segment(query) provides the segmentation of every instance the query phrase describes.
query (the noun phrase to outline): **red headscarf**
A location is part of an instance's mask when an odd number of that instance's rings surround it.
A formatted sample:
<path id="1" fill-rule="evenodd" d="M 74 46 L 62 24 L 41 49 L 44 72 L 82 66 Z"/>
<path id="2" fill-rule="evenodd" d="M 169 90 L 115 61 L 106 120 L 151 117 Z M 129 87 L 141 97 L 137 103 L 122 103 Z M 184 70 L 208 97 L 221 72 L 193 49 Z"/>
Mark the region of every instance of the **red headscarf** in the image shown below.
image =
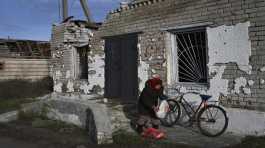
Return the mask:
<path id="1" fill-rule="evenodd" d="M 147 82 L 150 87 L 154 90 L 156 90 L 155 86 L 157 85 L 161 85 L 162 87 L 162 80 L 159 78 L 151 78 L 153 79 L 149 79 Z"/>

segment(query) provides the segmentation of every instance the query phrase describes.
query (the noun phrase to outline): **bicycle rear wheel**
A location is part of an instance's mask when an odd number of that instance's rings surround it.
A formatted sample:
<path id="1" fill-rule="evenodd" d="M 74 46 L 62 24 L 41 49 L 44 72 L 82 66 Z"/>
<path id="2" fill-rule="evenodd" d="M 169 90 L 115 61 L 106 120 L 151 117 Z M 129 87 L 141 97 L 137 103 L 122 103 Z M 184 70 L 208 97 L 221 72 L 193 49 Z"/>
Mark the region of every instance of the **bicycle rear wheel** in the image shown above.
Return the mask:
<path id="1" fill-rule="evenodd" d="M 208 106 L 202 109 L 198 114 L 197 119 L 197 123 L 200 130 L 202 134 L 203 134 L 210 137 L 215 137 L 219 136 L 224 133 L 227 128 L 228 124 L 228 118 L 224 109 L 219 106 L 213 105 L 208 105 Z"/>
<path id="2" fill-rule="evenodd" d="M 175 100 L 170 99 L 168 100 L 167 101 L 169 105 L 169 110 L 171 110 L 167 113 L 165 118 L 161 119 L 160 119 L 162 124 L 165 126 L 171 127 L 171 126 L 175 125 L 178 121 L 180 117 L 181 112 L 180 111 L 180 107 L 179 103 Z"/>

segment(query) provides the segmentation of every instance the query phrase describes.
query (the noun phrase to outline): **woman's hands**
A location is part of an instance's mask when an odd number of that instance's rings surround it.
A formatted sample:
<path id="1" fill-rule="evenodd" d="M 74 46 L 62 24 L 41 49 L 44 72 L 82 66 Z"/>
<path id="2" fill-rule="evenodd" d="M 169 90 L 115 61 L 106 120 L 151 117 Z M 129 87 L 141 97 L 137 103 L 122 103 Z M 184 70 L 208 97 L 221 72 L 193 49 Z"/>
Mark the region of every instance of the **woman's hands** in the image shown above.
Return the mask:
<path id="1" fill-rule="evenodd" d="M 152 106 L 152 109 L 156 112 L 160 111 L 159 110 L 159 106 Z M 165 112 L 169 112 L 170 111 L 170 107 L 168 106 L 166 107 L 165 108 Z"/>

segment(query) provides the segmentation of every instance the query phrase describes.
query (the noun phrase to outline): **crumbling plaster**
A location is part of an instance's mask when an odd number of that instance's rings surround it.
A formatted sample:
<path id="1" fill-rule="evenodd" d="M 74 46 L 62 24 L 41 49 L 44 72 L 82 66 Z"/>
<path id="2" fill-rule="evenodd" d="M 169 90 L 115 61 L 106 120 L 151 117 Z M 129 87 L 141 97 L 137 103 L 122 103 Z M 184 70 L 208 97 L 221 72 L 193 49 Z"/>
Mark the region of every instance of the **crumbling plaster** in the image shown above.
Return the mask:
<path id="1" fill-rule="evenodd" d="M 72 80 L 68 80 L 67 85 L 67 92 L 72 93 L 70 92 L 74 92 L 74 82 L 73 84 Z"/>
<path id="2" fill-rule="evenodd" d="M 231 62 L 235 62 L 241 70 L 246 72 L 251 75 L 251 65 L 249 65 L 249 59 L 251 55 L 251 43 L 249 38 L 249 34 L 248 27 L 250 26 L 250 22 L 244 22 L 246 23 L 241 23 L 237 24 L 234 26 L 225 26 L 225 25 L 212 28 L 208 27 L 207 30 L 208 47 L 209 61 L 208 66 L 210 70 L 212 68 L 211 67 L 217 63 L 223 63 L 223 64 Z"/>
<path id="3" fill-rule="evenodd" d="M 249 59 L 251 55 L 251 43 L 249 37 L 248 27 L 250 26 L 250 22 L 246 22 L 244 23 L 240 23 L 233 26 L 228 26 L 224 25 L 211 28 L 207 27 L 208 52 L 208 71 L 210 79 L 209 80 L 209 86 L 208 88 L 202 85 L 202 90 L 195 90 L 202 94 L 207 94 L 213 96 L 212 100 L 218 101 L 220 96 L 226 96 L 231 93 L 235 93 L 238 94 L 242 93 L 247 94 L 251 94 L 250 86 L 254 85 L 255 82 L 252 80 L 248 80 L 244 77 L 236 78 L 234 80 L 234 89 L 229 91 L 229 80 L 223 78 L 223 75 L 228 63 L 236 63 L 240 70 L 244 72 L 249 75 L 251 74 L 252 67 L 249 62 Z M 182 84 L 179 91 L 185 92 L 194 91 Z M 170 70 L 173 77 L 176 72 L 172 74 L 172 68 L 167 71 L 170 72 Z M 176 53 L 176 51 L 171 51 L 171 53 Z M 195 95 L 193 100 L 197 99 Z M 171 47 L 175 46 L 173 43 Z"/>
<path id="4" fill-rule="evenodd" d="M 242 77 L 238 77 L 240 78 L 236 78 L 235 81 L 234 89 L 232 90 L 231 91 L 231 92 L 239 94 L 242 92 L 245 94 L 251 94 L 251 92 L 250 88 L 247 87 L 247 84 L 248 86 L 250 82 L 252 84 L 253 82 L 252 81 L 248 82 L 247 82 L 246 78 Z"/>
<path id="5" fill-rule="evenodd" d="M 260 69 L 261 72 L 265 72 L 265 66 L 261 68 Z"/>
<path id="6" fill-rule="evenodd" d="M 141 52 L 142 53 L 141 45 L 139 42 L 137 45 L 139 57 L 138 72 L 139 85 L 139 89 L 141 90 L 145 87 L 145 83 L 148 79 L 148 72 L 150 67 L 149 64 L 146 63 L 146 62 L 142 60 L 142 56 Z"/>
<path id="7" fill-rule="evenodd" d="M 213 28 L 207 27 L 208 49 L 208 61 L 209 87 L 201 85 L 201 89 L 196 89 L 194 85 L 190 86 L 176 83 L 179 91 L 185 93 L 184 98 L 193 105 L 197 106 L 201 100 L 199 96 L 192 93 L 193 91 L 213 96 L 211 100 L 220 102 L 220 97 L 225 98 L 225 97 L 236 96 L 241 100 L 246 101 L 241 103 L 238 99 L 239 104 L 248 102 L 255 102 L 255 98 L 252 98 L 255 92 L 252 88 L 262 87 L 265 82 L 264 78 L 260 78 L 258 83 L 256 77 L 257 71 L 252 70 L 252 66 L 250 64 L 251 50 L 251 42 L 249 36 L 249 32 L 250 22 L 246 22 L 244 23 L 240 23 L 233 26 L 218 26 Z M 264 118 L 265 114 L 261 111 L 254 111 L 237 108 L 230 108 L 224 107 L 229 118 L 229 125 L 227 131 L 240 135 L 265 135 L 265 130 L 264 125 L 265 121 Z M 173 73 L 172 60 L 168 59 L 168 76 L 175 76 L 177 70 Z M 175 47 L 174 42 L 169 49 L 171 54 L 175 52 L 173 47 Z M 265 67 L 260 67 L 258 72 L 265 73 Z M 238 69 L 235 70 L 230 66 L 235 64 Z M 174 78 L 167 78 L 171 84 Z M 170 54 L 170 58 L 175 57 Z M 248 124 L 250 120 L 252 124 Z"/>
<path id="8" fill-rule="evenodd" d="M 102 55 L 96 54 L 92 54 L 88 56 L 88 62 L 89 60 L 88 68 L 89 72 L 88 73 L 88 79 L 89 85 L 87 87 L 83 87 L 83 89 L 87 89 L 92 91 L 96 87 L 100 87 L 99 90 L 94 90 L 99 92 L 96 93 L 103 94 L 104 92 L 104 88 L 105 82 L 104 78 L 105 72 L 104 73 L 105 60 L 105 56 L 103 53 Z M 85 90 L 86 92 L 88 91 L 86 90 Z"/>
<path id="9" fill-rule="evenodd" d="M 218 66 L 216 71 L 216 75 L 210 80 L 210 87 L 207 91 L 206 93 L 212 95 L 213 100 L 218 101 L 221 94 L 226 96 L 228 93 L 228 82 L 230 81 L 223 79 L 222 80 L 222 76 L 226 67 L 225 65 L 221 65 L 223 66 Z"/>
<path id="10" fill-rule="evenodd" d="M 223 66 L 228 63 L 235 62 L 239 68 L 241 70 L 245 72 L 250 75 L 251 73 L 252 67 L 249 63 L 249 59 L 251 55 L 251 42 L 249 38 L 249 33 L 248 29 L 250 25 L 250 22 L 243 23 L 239 23 L 233 26 L 220 26 L 213 28 L 207 28 L 208 49 L 209 59 L 208 65 L 210 73 L 214 65 L 218 64 Z M 251 90 L 247 85 L 251 86 L 255 82 L 252 80 L 247 81 L 247 79 L 243 77 L 234 79 L 234 90 L 229 92 L 240 94 L 241 92 L 240 88 L 242 87 L 242 92 L 245 94 L 251 94 Z M 221 89 L 220 93 L 225 96 L 229 93 L 228 86 L 228 80 L 222 79 L 222 75 L 217 79 L 220 81 L 227 82 L 222 84 L 222 87 L 226 89 Z M 215 85 L 220 83 L 211 84 L 212 80 L 211 78 L 210 83 L 210 90 Z M 214 98 L 218 101 L 219 96 L 216 97 L 216 93 L 209 93 L 215 96 Z M 215 90 L 218 92 L 218 89 Z"/>
<path id="11" fill-rule="evenodd" d="M 54 87 L 54 91 L 57 92 L 62 92 L 62 88 L 63 84 L 61 82 L 57 82 L 55 81 Z"/>
<path id="12" fill-rule="evenodd" d="M 104 84 L 104 58 L 103 49 L 99 54 L 98 52 L 92 53 L 97 50 L 93 45 L 96 44 L 91 40 L 95 39 L 95 32 L 97 31 L 86 27 L 85 23 L 79 22 L 70 22 L 72 21 L 53 26 L 52 45 L 52 54 L 53 60 L 52 64 L 53 78 L 55 83 L 54 88 L 54 92 L 65 92 L 70 93 L 77 92 L 86 94 L 95 93 L 99 94 L 103 94 Z M 88 55 L 88 80 L 78 78 L 80 74 L 80 63 L 79 55 L 77 51 L 81 47 L 88 48 L 90 51 Z"/>

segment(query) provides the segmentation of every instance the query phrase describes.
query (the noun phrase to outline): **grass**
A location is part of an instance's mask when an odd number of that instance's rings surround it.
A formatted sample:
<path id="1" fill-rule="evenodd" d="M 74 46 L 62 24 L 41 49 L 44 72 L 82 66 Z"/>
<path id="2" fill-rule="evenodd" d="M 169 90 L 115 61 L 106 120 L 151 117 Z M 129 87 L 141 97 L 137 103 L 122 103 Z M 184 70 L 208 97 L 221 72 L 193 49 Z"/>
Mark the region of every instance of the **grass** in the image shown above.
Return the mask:
<path id="1" fill-rule="evenodd" d="M 36 98 L 34 97 L 37 97 L 42 96 L 49 93 L 53 91 L 53 80 L 49 77 L 47 77 L 37 81 L 18 80 L 12 80 L 4 81 L 0 82 L 0 100 L 13 99 Z"/>
<path id="2" fill-rule="evenodd" d="M 133 133 L 129 133 L 125 131 L 121 130 L 116 132 L 113 135 L 113 142 L 116 144 L 145 144 L 148 143 L 139 136 Z"/>
<path id="3" fill-rule="evenodd" d="M 53 86 L 53 82 L 51 78 L 50 77 L 46 77 L 41 80 L 32 82 L 31 81 L 21 80 L 15 80 L 1 81 L 0 84 L 0 113 L 3 113 L 14 110 L 19 109 L 21 104 L 28 103 L 29 103 L 35 100 L 33 98 L 39 97 L 52 92 Z"/>
<path id="4" fill-rule="evenodd" d="M 79 145 L 83 145 L 88 146 L 90 142 L 89 140 L 88 133 L 85 129 L 80 128 L 74 125 L 59 121 L 48 119 L 45 115 L 38 114 L 31 112 L 25 112 L 19 112 L 19 116 L 18 120 L 7 123 L 0 123 L 0 136 L 6 137 L 10 137 L 16 139 L 29 143 L 40 144 L 40 148 L 51 147 L 75 148 Z"/>
<path id="5" fill-rule="evenodd" d="M 21 104 L 28 103 L 35 101 L 34 99 L 13 99 L 7 100 L 9 99 L 2 99 L 4 100 L 0 100 L 0 114 L 3 113 L 19 109 L 21 105 Z"/>
<path id="6" fill-rule="evenodd" d="M 170 148 L 195 148 L 197 147 L 180 144 L 176 144 L 169 142 L 171 141 L 163 140 L 158 140 L 142 138 L 142 137 L 135 133 L 130 133 L 121 130 L 113 134 L 113 141 L 114 143 L 107 146 L 105 147 L 122 147 L 120 148 L 132 147 L 151 148 L 149 147 L 156 148 L 165 148 L 163 147 Z"/>
<path id="7" fill-rule="evenodd" d="M 78 127 L 74 125 L 64 123 L 64 122 L 53 120 L 48 119 L 47 117 L 40 114 L 20 112 L 18 121 L 13 121 L 13 126 L 20 127 L 19 125 L 25 125 L 27 124 L 30 128 L 34 128 L 52 131 L 55 133 L 60 133 L 55 136 L 55 138 L 48 135 L 40 136 L 45 138 L 52 143 L 57 143 L 61 144 L 67 142 L 66 144 L 76 145 L 83 144 L 90 147 L 103 148 L 129 148 L 134 147 L 151 148 L 149 147 L 156 148 L 195 148 L 197 147 L 181 144 L 177 144 L 171 143 L 166 140 L 162 140 L 144 139 L 135 133 L 129 133 L 122 130 L 118 131 L 113 134 L 113 138 L 114 144 L 97 145 L 99 146 L 88 144 L 88 138 L 87 131 Z M 225 147 L 226 148 L 265 148 L 265 136 L 257 137 L 250 136 L 243 139 L 241 143 L 233 146 Z M 31 137 L 38 136 L 37 132 L 31 132 L 33 133 L 26 136 Z M 21 132 L 21 137 L 25 137 L 24 133 L 28 134 L 30 130 L 26 129 L 27 132 Z M 7 131 L 11 131 L 14 127 L 11 126 Z M 14 129 L 14 132 L 17 133 L 17 129 Z M 42 132 L 45 133 L 47 132 Z M 30 138 L 33 139 L 35 138 Z"/>
<path id="8" fill-rule="evenodd" d="M 56 120 L 52 120 L 46 117 L 45 113 L 39 113 L 39 114 L 31 112 L 26 112 L 20 111 L 18 115 L 18 122 L 21 121 L 23 121 L 30 122 L 32 127 L 37 128 L 45 128 L 51 130 L 55 132 L 59 132 L 63 130 L 64 129 L 66 129 L 73 132 L 76 132 L 82 135 L 87 133 L 85 130 L 80 128 L 75 125 L 71 124 L 68 124 L 64 122 Z"/>
<path id="9" fill-rule="evenodd" d="M 114 134 L 113 141 L 114 139 L 114 146 L 115 144 L 119 147 L 123 145 L 126 147 L 127 147 L 130 145 L 141 145 L 141 147 L 147 147 L 149 148 L 151 144 L 151 147 L 160 148 L 166 147 L 167 148 L 194 148 L 196 147 L 186 145 L 178 144 L 174 144 L 164 140 L 158 141 L 143 139 L 139 136 L 135 134 L 131 133 L 127 133 L 126 131 L 118 131 L 118 132 Z M 239 142 L 239 144 L 226 147 L 224 148 L 265 148 L 265 136 L 248 136 L 244 138 L 240 144 Z"/>

